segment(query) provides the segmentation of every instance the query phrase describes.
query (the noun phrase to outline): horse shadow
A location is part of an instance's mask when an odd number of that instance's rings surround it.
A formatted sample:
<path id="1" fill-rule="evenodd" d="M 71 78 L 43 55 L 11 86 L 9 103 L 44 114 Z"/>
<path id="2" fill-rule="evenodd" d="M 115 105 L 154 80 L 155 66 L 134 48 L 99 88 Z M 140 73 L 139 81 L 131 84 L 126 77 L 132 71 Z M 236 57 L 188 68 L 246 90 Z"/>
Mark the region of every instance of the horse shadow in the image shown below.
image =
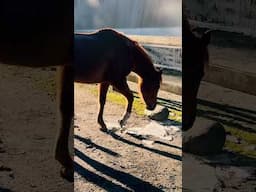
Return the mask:
<path id="1" fill-rule="evenodd" d="M 199 116 L 210 119 L 231 127 L 235 127 L 241 130 L 246 131 L 252 133 L 256 133 L 256 111 L 241 108 L 228 105 L 226 105 L 215 103 L 208 101 L 200 99 L 198 99 L 199 108 L 197 110 L 197 116 Z M 207 109 L 200 109 L 200 106 L 207 107 Z"/>
<path id="2" fill-rule="evenodd" d="M 203 157 L 204 160 L 206 164 L 207 164 L 214 167 L 219 166 L 225 166 L 244 167 L 256 167 L 256 160 L 255 158 L 239 154 L 239 153 L 223 150 L 223 152 L 222 153 L 217 155 L 207 156 Z"/>
<path id="3" fill-rule="evenodd" d="M 124 138 L 120 136 L 113 132 L 108 133 L 113 137 L 111 138 L 113 138 L 126 144 L 136 147 L 152 152 L 165 157 L 171 158 L 178 161 L 182 161 L 182 157 L 179 155 L 174 154 L 164 151 L 162 151 L 158 149 L 148 147 L 137 143 Z M 177 148 L 179 147 L 171 145 L 170 145 L 166 143 L 165 145 L 170 147 Z M 163 144 L 163 142 L 159 141 L 159 144 Z"/>
<path id="4" fill-rule="evenodd" d="M 83 144 L 87 145 L 87 148 L 95 148 L 112 156 L 116 157 L 120 157 L 121 155 L 111 150 L 101 146 L 94 143 L 89 139 L 84 138 L 78 135 L 74 135 L 74 139 L 80 140 L 78 141 L 85 143 Z"/>
<path id="5" fill-rule="evenodd" d="M 3 192 L 14 192 L 12 190 L 2 187 L 0 187 L 0 191 Z"/>
<path id="6" fill-rule="evenodd" d="M 225 126 L 232 127 L 239 130 L 255 134 L 256 132 L 256 111 L 246 109 L 232 106 L 223 104 L 216 103 L 200 99 L 198 99 L 198 104 L 199 106 L 197 110 L 197 116 L 201 116 L 201 117 L 219 122 Z M 239 166 L 256 167 L 256 157 L 244 155 L 237 152 L 232 151 L 232 149 L 228 150 L 224 148 L 222 153 L 218 155 L 201 157 L 210 163 L 207 164 L 214 166 L 222 165 L 225 166 Z M 227 130 L 227 134 L 230 134 Z"/>
<path id="7" fill-rule="evenodd" d="M 108 180 L 101 176 L 97 175 L 90 171 L 85 169 L 85 168 L 75 161 L 74 165 L 76 174 L 77 173 L 87 180 L 108 191 L 117 192 L 124 192 L 133 190 L 134 191 L 144 192 L 149 191 L 161 192 L 164 191 L 143 180 L 130 174 L 120 171 L 108 166 L 101 163 L 87 156 L 79 150 L 75 148 L 75 155 L 82 160 L 88 164 L 96 170 L 102 173 L 107 176 L 112 178 L 123 184 L 125 186 L 129 188 L 129 189 L 126 188 L 120 185 Z"/>
<path id="8" fill-rule="evenodd" d="M 114 192 L 131 191 L 131 190 L 135 191 L 144 192 L 151 191 L 162 192 L 163 190 L 157 187 L 152 185 L 152 184 L 141 179 L 128 173 L 115 169 L 97 161 L 86 155 L 78 149 L 76 147 L 74 150 L 74 155 L 92 167 L 97 171 L 103 174 L 116 180 L 121 184 L 114 183 L 110 180 L 93 172 L 86 169 L 80 164 L 78 162 L 74 162 L 75 172 L 81 176 L 89 182 L 93 183 L 103 189 Z M 147 150 L 154 153 L 180 161 L 183 160 L 181 156 L 176 155 L 141 145 L 124 138 L 112 132 L 108 134 L 117 140 L 127 144 Z M 117 157 L 121 155 L 111 150 L 93 143 L 90 139 L 87 139 L 77 135 L 74 135 L 74 138 L 86 145 L 86 147 L 93 147 L 112 156 Z M 155 143 L 169 147 L 175 148 L 181 150 L 183 148 L 176 146 L 160 141 L 156 141 Z M 140 139 L 139 137 L 135 139 Z"/>
<path id="9" fill-rule="evenodd" d="M 177 149 L 182 150 L 182 147 L 181 147 L 174 145 L 168 143 L 163 141 L 157 140 L 153 142 L 156 144 L 158 144 L 173 148 Z M 141 141 L 142 140 L 146 137 L 139 135 L 138 135 L 127 133 L 128 135 L 136 139 Z"/>
<path id="10" fill-rule="evenodd" d="M 74 162 L 74 169 L 76 173 L 77 173 L 89 182 L 93 183 L 101 188 L 107 190 L 105 191 L 120 192 L 118 191 L 123 192 L 130 191 L 120 185 L 114 183 L 101 176 L 98 175 L 84 168 L 83 166 L 76 162 Z"/>
<path id="11" fill-rule="evenodd" d="M 113 138 L 126 144 L 127 144 L 140 148 L 144 149 L 162 156 L 174 159 L 180 161 L 182 161 L 182 157 L 178 155 L 173 154 L 153 148 L 148 147 L 137 143 L 124 138 L 117 134 L 113 132 L 109 132 L 108 134 Z M 115 157 L 120 157 L 121 155 L 111 150 L 93 143 L 90 139 L 86 139 L 80 136 L 76 135 L 74 135 L 74 138 L 82 142 L 86 145 L 90 147 L 93 147 L 106 153 Z M 169 147 L 177 149 L 182 150 L 182 148 L 178 146 L 172 145 L 168 143 L 161 141 L 155 141 L 155 143 Z M 144 139 L 139 136 L 128 134 L 130 136 L 136 139 L 140 140 Z"/>
<path id="12" fill-rule="evenodd" d="M 182 111 L 182 102 L 176 101 L 171 100 L 159 97 L 157 97 L 157 104 L 162 105 L 160 106 L 167 107 L 169 109 L 177 110 L 178 111 Z M 132 91 L 133 94 L 135 98 L 140 98 L 138 93 L 136 91 Z"/>

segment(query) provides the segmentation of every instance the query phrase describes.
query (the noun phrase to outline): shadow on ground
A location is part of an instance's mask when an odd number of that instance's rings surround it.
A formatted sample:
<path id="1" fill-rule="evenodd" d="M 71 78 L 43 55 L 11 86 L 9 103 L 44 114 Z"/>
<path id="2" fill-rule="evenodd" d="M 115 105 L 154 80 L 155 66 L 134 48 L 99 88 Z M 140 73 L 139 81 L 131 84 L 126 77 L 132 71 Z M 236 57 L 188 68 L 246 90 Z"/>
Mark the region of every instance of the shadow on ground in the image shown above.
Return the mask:
<path id="1" fill-rule="evenodd" d="M 116 157 L 120 157 L 120 154 L 117 153 L 111 150 L 104 147 L 98 145 L 94 143 L 89 139 L 84 138 L 78 135 L 74 135 L 74 138 L 82 142 L 86 145 L 87 145 L 87 148 L 93 148 L 93 147 L 99 150 L 108 154 Z"/>
<path id="2" fill-rule="evenodd" d="M 114 133 L 110 133 L 111 136 L 115 139 L 124 143 L 137 147 L 144 149 L 157 154 L 170 158 L 180 161 L 182 161 L 182 157 L 178 155 L 172 154 L 167 152 L 152 148 L 139 144 L 136 143 L 119 136 L 120 135 L 118 135 Z"/>
<path id="3" fill-rule="evenodd" d="M 161 192 L 164 191 L 154 186 L 149 183 L 138 178 L 132 175 L 115 169 L 105 165 L 87 156 L 83 153 L 77 149 L 75 149 L 75 155 L 82 160 L 88 164 L 96 170 L 116 180 L 131 189 L 131 190 L 143 192 L 150 191 Z M 120 185 L 114 183 L 100 176 L 93 173 L 93 172 L 89 171 L 84 168 L 79 164 L 75 161 L 75 172 L 76 172 L 83 177 L 88 181 L 91 182 L 108 191 L 116 192 L 127 191 L 131 191 Z"/>
<path id="4" fill-rule="evenodd" d="M 256 111 L 235 107 L 233 106 L 216 103 L 200 99 L 198 99 L 198 104 L 199 104 L 197 112 L 197 116 L 199 116 L 219 122 L 224 125 L 234 130 L 239 130 L 246 134 L 251 135 L 256 133 Z M 229 147 L 227 151 L 227 149 L 223 149 L 223 153 L 215 156 L 204 157 L 206 161 L 209 161 L 208 165 L 216 166 L 218 165 L 231 166 L 256 167 L 256 157 L 248 155 L 244 155 L 236 151 Z M 233 134 L 226 130 L 228 135 Z M 244 148 L 240 148 L 241 152 L 245 150 Z M 245 143 L 245 145 L 250 145 L 249 143 Z M 247 138 L 241 138 L 242 140 Z M 239 135 L 234 135 L 239 137 Z M 255 143 L 252 144 L 255 145 Z M 256 142 L 256 137 L 255 140 Z"/>
<path id="5" fill-rule="evenodd" d="M 0 191 L 3 192 L 12 192 L 12 191 L 6 188 L 0 187 Z"/>
<path id="6" fill-rule="evenodd" d="M 256 133 L 256 111 L 235 107 L 229 105 L 225 105 L 211 102 L 209 101 L 198 99 L 199 108 L 198 111 L 197 115 L 206 118 L 217 121 L 223 124 L 228 126 L 233 127 L 252 133 Z M 207 109 L 200 109 L 200 106 L 207 107 Z"/>
<path id="7" fill-rule="evenodd" d="M 164 98 L 158 97 L 157 98 L 157 104 L 161 105 L 162 106 L 169 108 L 167 109 L 172 109 L 178 111 L 182 111 L 182 103 L 177 101 L 172 101 Z M 140 98 L 137 92 L 133 91 L 132 90 L 134 97 L 139 98 Z"/>

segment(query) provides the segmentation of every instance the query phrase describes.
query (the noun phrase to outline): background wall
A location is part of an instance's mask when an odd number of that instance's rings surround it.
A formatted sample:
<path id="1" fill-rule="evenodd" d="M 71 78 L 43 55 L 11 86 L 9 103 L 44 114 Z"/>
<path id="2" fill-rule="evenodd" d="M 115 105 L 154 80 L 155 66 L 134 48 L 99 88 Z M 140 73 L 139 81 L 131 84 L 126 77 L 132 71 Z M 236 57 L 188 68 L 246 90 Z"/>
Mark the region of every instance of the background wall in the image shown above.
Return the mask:
<path id="1" fill-rule="evenodd" d="M 209 1 L 205 0 L 184 0 L 185 7 L 189 7 L 188 15 L 191 20 L 194 20 L 203 22 L 205 23 L 199 23 L 199 25 L 202 25 L 210 27 L 208 28 L 224 29 L 225 31 L 240 32 L 247 34 L 247 35 L 256 36 L 256 0 L 213 0 Z"/>
<path id="2" fill-rule="evenodd" d="M 181 0 L 76 0 L 74 5 L 75 9 L 75 30 L 86 29 L 92 29 L 104 27 L 123 28 L 134 28 L 157 27 L 177 27 L 181 26 Z"/>

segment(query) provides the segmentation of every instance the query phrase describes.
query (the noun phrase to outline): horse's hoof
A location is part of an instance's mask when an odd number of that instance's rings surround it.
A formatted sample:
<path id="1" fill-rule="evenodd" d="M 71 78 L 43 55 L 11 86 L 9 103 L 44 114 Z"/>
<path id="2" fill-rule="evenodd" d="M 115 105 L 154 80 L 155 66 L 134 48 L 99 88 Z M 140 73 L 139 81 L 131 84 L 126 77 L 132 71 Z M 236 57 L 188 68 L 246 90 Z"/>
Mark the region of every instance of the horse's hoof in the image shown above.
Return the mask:
<path id="1" fill-rule="evenodd" d="M 65 179 L 70 182 L 74 182 L 74 170 L 72 168 L 68 168 L 62 167 L 61 171 L 60 172 L 61 177 Z"/>
<path id="2" fill-rule="evenodd" d="M 125 122 L 122 120 L 118 120 L 118 124 L 119 123 L 121 128 L 123 128 L 125 126 Z"/>
<path id="3" fill-rule="evenodd" d="M 118 122 L 121 128 L 123 125 L 122 120 L 118 120 Z"/>
<path id="4" fill-rule="evenodd" d="M 100 132 L 101 131 L 105 133 L 108 133 L 108 129 L 106 128 L 100 128 Z"/>

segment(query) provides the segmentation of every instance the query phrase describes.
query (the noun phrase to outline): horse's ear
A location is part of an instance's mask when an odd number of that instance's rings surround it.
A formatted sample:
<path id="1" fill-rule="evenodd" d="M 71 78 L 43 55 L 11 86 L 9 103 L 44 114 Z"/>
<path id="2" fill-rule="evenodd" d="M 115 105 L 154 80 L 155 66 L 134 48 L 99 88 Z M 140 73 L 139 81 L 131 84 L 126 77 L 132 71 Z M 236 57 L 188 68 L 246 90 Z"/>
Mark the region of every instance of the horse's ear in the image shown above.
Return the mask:
<path id="1" fill-rule="evenodd" d="M 206 31 L 203 35 L 201 39 L 202 39 L 203 46 L 204 45 L 206 46 L 210 43 L 211 35 L 212 30 L 207 30 L 209 31 Z"/>

